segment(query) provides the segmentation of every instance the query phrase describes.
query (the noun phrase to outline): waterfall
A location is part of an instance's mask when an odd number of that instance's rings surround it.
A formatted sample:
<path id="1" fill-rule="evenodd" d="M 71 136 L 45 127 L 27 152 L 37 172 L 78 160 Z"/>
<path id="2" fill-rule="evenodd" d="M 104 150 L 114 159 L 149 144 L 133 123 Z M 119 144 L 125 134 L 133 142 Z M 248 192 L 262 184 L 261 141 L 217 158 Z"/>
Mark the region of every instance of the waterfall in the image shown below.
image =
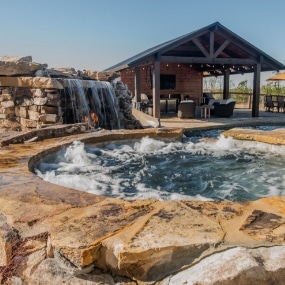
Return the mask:
<path id="1" fill-rule="evenodd" d="M 110 125 L 112 130 L 113 129 L 119 129 L 120 127 L 120 121 L 118 111 L 119 110 L 118 101 L 115 94 L 114 90 L 112 86 L 109 82 L 101 81 L 97 82 L 96 81 L 97 87 L 97 91 L 99 88 L 99 92 L 101 95 L 101 100 L 103 107 L 104 115 L 106 120 Z"/>
<path id="2" fill-rule="evenodd" d="M 85 93 L 85 91 L 83 87 L 83 84 L 77 79 L 69 79 L 65 80 L 67 84 L 67 92 L 69 95 L 72 109 L 73 113 L 73 117 L 75 122 L 84 122 L 86 117 L 89 120 L 91 120 L 90 115 L 90 110 Z"/>
<path id="3" fill-rule="evenodd" d="M 97 127 L 108 129 L 119 129 L 120 126 L 118 101 L 116 97 L 115 92 L 112 86 L 109 82 L 105 82 L 89 80 L 67 79 L 63 79 L 65 90 L 65 102 L 63 108 L 65 111 L 65 119 L 66 123 L 87 122 L 89 122 Z M 98 118 L 98 122 L 93 123 L 94 117 L 91 115 L 95 113 Z"/>

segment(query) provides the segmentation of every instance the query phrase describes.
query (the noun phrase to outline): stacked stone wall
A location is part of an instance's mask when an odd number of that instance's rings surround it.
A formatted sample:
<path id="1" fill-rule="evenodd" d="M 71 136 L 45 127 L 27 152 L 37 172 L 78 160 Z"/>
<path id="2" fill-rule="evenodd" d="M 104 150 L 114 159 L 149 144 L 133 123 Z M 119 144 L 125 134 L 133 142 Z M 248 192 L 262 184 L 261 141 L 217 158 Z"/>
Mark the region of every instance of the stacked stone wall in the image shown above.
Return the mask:
<path id="1" fill-rule="evenodd" d="M 62 123 L 62 113 L 59 90 L 55 89 L 31 88 L 5 87 L 0 87 L 0 129 L 5 130 L 11 130 L 16 131 L 33 129 Z"/>
<path id="2" fill-rule="evenodd" d="M 0 132 L 13 131 L 25 131 L 33 129 L 38 129 L 54 125 L 70 123 L 78 123 L 77 121 L 73 121 L 73 118 L 66 118 L 67 115 L 71 113 L 72 105 L 67 96 L 64 96 L 64 89 L 46 88 L 1 87 L 0 87 Z M 116 96 L 118 100 L 120 127 L 124 129 L 138 129 L 142 128 L 139 122 L 132 116 L 132 95 L 125 84 L 120 81 L 113 83 Z"/>

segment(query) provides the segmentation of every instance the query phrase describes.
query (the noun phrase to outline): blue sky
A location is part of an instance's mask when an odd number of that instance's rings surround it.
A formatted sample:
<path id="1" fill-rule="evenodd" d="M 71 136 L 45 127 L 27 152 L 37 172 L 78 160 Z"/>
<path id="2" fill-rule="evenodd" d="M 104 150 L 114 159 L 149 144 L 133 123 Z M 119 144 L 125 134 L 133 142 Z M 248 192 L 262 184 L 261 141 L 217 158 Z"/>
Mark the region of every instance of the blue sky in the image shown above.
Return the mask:
<path id="1" fill-rule="evenodd" d="M 285 39 L 283 30 L 285 26 L 285 0 L 262 1 L 258 0 L 241 0 L 237 1 L 225 0 L 206 0 L 200 1 L 192 0 L 63 0 L 10 0 L 1 2 L 1 15 L 0 19 L 1 33 L 0 55 L 31 55 L 34 62 L 47 63 L 49 68 L 56 67 L 73 67 L 77 69 L 83 69 L 102 70 L 151 47 L 201 28 L 217 21 L 274 58 L 285 64 Z"/>

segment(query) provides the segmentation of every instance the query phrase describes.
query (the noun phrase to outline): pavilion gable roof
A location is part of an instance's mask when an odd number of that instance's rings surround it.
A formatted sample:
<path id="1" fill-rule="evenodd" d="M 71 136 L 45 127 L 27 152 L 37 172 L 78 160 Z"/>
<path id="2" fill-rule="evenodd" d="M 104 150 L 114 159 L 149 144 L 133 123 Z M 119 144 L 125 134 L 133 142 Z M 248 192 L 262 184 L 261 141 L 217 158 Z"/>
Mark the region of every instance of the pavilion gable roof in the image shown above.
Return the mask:
<path id="1" fill-rule="evenodd" d="M 261 71 L 281 70 L 285 69 L 284 65 L 231 31 L 218 22 L 216 22 L 210 25 L 174 39 L 163 43 L 151 48 L 106 69 L 104 71 L 121 71 L 128 68 L 150 64 L 155 58 L 163 62 L 168 62 L 196 64 L 200 64 L 200 70 L 206 73 L 217 72 L 225 65 L 232 67 L 231 73 L 243 73 L 252 72 L 251 66 L 259 62 L 261 63 Z M 238 67 L 235 70 L 234 66 Z"/>

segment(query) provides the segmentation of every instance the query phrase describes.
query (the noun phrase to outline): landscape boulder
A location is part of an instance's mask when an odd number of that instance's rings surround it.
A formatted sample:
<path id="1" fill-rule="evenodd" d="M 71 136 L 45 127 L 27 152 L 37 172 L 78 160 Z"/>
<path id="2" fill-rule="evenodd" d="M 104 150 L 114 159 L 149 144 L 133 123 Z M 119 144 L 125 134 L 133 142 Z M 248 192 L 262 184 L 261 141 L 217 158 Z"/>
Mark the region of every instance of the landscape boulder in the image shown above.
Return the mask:
<path id="1" fill-rule="evenodd" d="M 0 59 L 0 76 L 14 76 L 27 75 L 25 76 L 33 75 L 36 71 L 44 69 L 47 67 L 47 64 L 42 64 L 33 62 L 31 56 L 19 57 L 21 56 L 1 56 Z"/>

